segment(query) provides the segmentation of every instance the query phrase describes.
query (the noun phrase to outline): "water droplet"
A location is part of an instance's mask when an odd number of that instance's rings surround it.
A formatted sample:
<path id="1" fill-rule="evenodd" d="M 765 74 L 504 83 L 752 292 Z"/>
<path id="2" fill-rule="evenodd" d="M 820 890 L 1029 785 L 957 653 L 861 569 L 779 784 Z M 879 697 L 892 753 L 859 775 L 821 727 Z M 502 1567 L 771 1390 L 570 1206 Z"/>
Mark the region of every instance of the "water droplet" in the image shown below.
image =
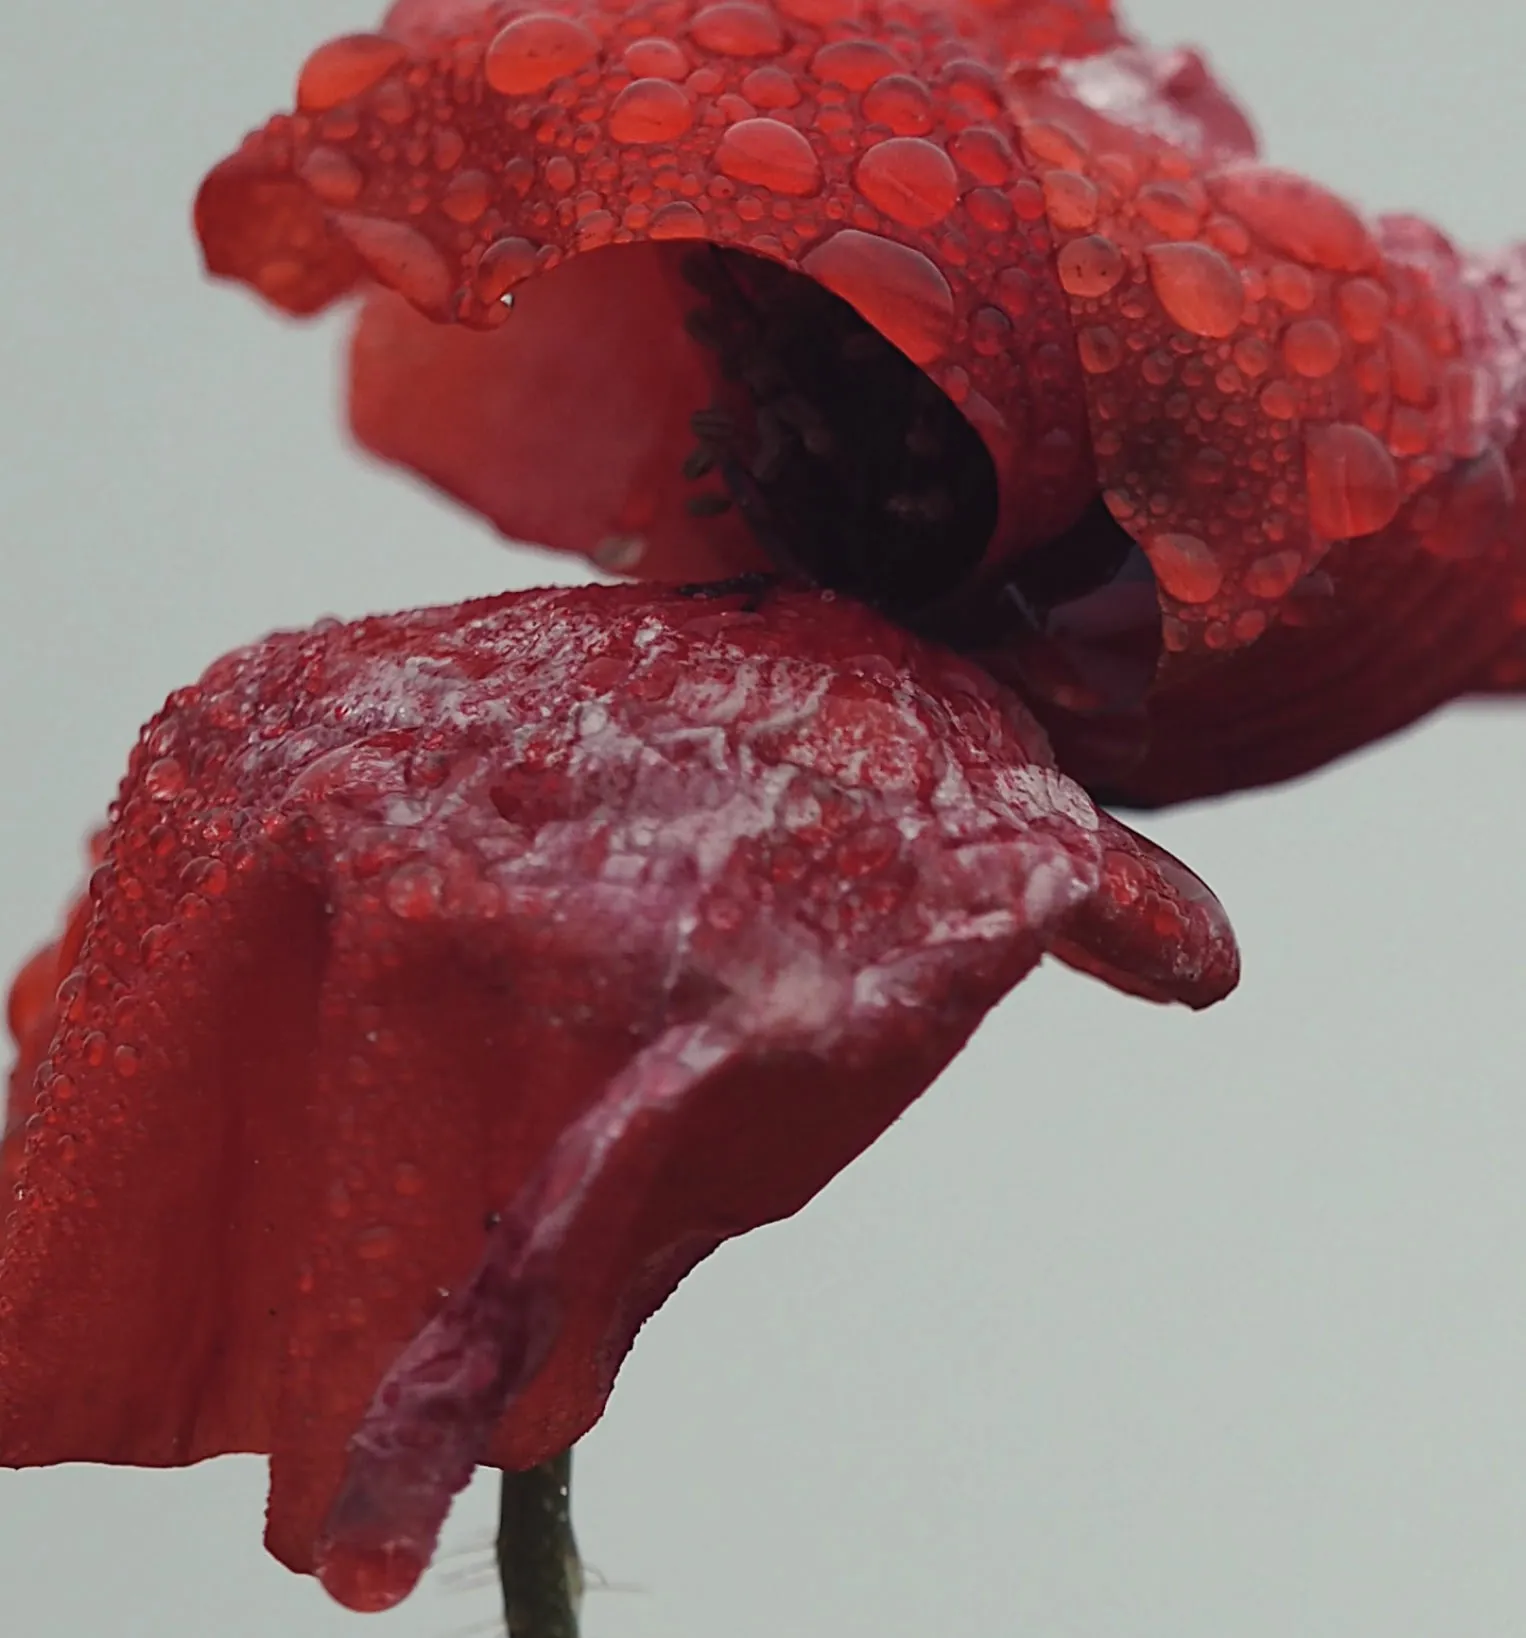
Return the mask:
<path id="1" fill-rule="evenodd" d="M 761 117 L 732 124 L 725 132 L 716 150 L 717 167 L 734 180 L 760 185 L 778 193 L 799 196 L 814 194 L 820 186 L 821 168 L 814 150 L 803 134 L 777 120 Z"/>
<path id="2" fill-rule="evenodd" d="M 1078 354 L 1083 368 L 1090 374 L 1106 374 L 1119 367 L 1123 357 L 1123 347 L 1114 331 L 1104 326 L 1091 326 L 1082 329 L 1077 336 Z"/>
<path id="3" fill-rule="evenodd" d="M 1015 161 L 1011 146 L 1004 135 L 988 126 L 976 125 L 965 128 L 955 136 L 950 146 L 951 155 L 960 167 L 978 181 L 994 187 L 1002 185 L 1010 178 Z"/>
<path id="4" fill-rule="evenodd" d="M 393 289 L 428 314 L 440 314 L 447 308 L 453 288 L 450 272 L 440 252 L 422 233 L 403 223 L 362 214 L 342 213 L 334 218 L 336 224 L 379 282 Z"/>
<path id="5" fill-rule="evenodd" d="M 876 41 L 865 39 L 847 39 L 826 45 L 816 52 L 810 63 L 810 71 L 821 83 L 840 85 L 850 90 L 864 91 L 881 79 L 904 68 L 904 62 L 886 46 Z"/>
<path id="6" fill-rule="evenodd" d="M 116 1073 L 124 1079 L 134 1078 L 140 1067 L 139 1052 L 132 1045 L 124 1043 L 116 1047 L 113 1056 L 113 1063 Z"/>
<path id="7" fill-rule="evenodd" d="M 184 788 L 186 783 L 184 770 L 180 762 L 174 757 L 161 757 L 150 765 L 143 775 L 143 789 L 155 801 L 167 801 L 178 795 Z"/>
<path id="8" fill-rule="evenodd" d="M 1099 197 L 1097 187 L 1080 173 L 1056 169 L 1046 170 L 1041 179 L 1045 201 L 1045 209 L 1052 225 L 1063 233 L 1089 229 L 1095 222 L 1098 210 Z"/>
<path id="9" fill-rule="evenodd" d="M 1400 323 L 1388 323 L 1384 329 L 1391 388 L 1396 397 L 1407 403 L 1423 406 L 1433 401 L 1437 383 L 1437 369 L 1433 357 L 1410 329 Z"/>
<path id="10" fill-rule="evenodd" d="M 861 106 L 864 119 L 868 123 L 885 125 L 896 135 L 920 135 L 930 130 L 933 122 L 930 95 L 925 85 L 915 77 L 905 74 L 895 74 L 879 81 L 865 94 Z"/>
<path id="11" fill-rule="evenodd" d="M 1303 564 L 1301 555 L 1295 550 L 1283 550 L 1254 559 L 1245 571 L 1244 582 L 1246 590 L 1256 597 L 1276 600 L 1286 594 L 1299 577 Z"/>
<path id="12" fill-rule="evenodd" d="M 1279 262 L 1271 265 L 1266 272 L 1267 289 L 1271 297 L 1291 312 L 1306 312 L 1313 304 L 1316 293 L 1314 278 L 1307 269 L 1295 263 Z"/>
<path id="13" fill-rule="evenodd" d="M 1012 326 L 1005 314 L 993 307 L 984 306 L 977 309 L 971 316 L 969 333 L 970 343 L 977 354 L 988 357 L 997 356 L 1009 346 L 1012 335 Z"/>
<path id="14" fill-rule="evenodd" d="M 326 42 L 310 55 L 299 74 L 297 93 L 298 107 L 307 112 L 324 111 L 357 97 L 376 83 L 408 56 L 405 47 L 396 40 L 373 34 L 351 34 Z"/>
<path id="15" fill-rule="evenodd" d="M 440 906 L 443 883 L 440 872 L 432 866 L 421 863 L 411 863 L 399 867 L 388 880 L 384 894 L 387 905 L 398 916 L 407 919 L 428 919 L 437 913 Z"/>
<path id="16" fill-rule="evenodd" d="M 482 69 L 489 88 L 505 95 L 520 95 L 543 90 L 558 79 L 575 72 L 594 59 L 598 51 L 598 40 L 588 28 L 571 18 L 551 13 L 533 13 L 515 18 L 497 33 L 487 48 Z"/>
<path id="17" fill-rule="evenodd" d="M 684 87 L 667 79 L 643 78 L 632 82 L 619 92 L 610 108 L 608 123 L 610 135 L 618 143 L 630 145 L 654 144 L 672 141 L 689 129 L 693 119 L 693 102 Z"/>
<path id="18" fill-rule="evenodd" d="M 1342 345 L 1339 333 L 1331 324 L 1318 318 L 1297 320 L 1288 326 L 1282 341 L 1283 354 L 1290 368 L 1300 375 L 1315 379 L 1328 375 L 1339 365 L 1342 355 Z"/>
<path id="19" fill-rule="evenodd" d="M 691 66 L 685 54 L 676 42 L 659 36 L 652 36 L 633 42 L 625 48 L 622 61 L 625 67 L 635 79 L 654 78 L 681 82 L 689 72 Z"/>
<path id="20" fill-rule="evenodd" d="M 849 303 L 863 318 L 918 365 L 936 360 L 947 348 L 953 325 L 954 309 L 952 291 L 939 269 L 928 257 L 906 245 L 855 229 L 842 229 L 802 258 L 801 270 Z"/>
<path id="21" fill-rule="evenodd" d="M 298 174 L 318 200 L 328 205 L 343 206 L 353 204 L 363 190 L 364 178 L 358 166 L 343 152 L 326 146 L 320 146 L 313 149 L 302 162 Z"/>
<path id="22" fill-rule="evenodd" d="M 703 215 L 692 205 L 683 201 L 675 201 L 661 207 L 654 215 L 649 230 L 649 236 L 654 240 L 687 239 L 703 239 L 708 235 Z"/>
<path id="23" fill-rule="evenodd" d="M 1233 348 L 1232 357 L 1236 366 L 1244 375 L 1255 378 L 1265 374 L 1271 363 L 1271 351 L 1265 342 L 1256 336 L 1245 336 L 1237 340 Z"/>
<path id="24" fill-rule="evenodd" d="M 1151 182 L 1141 189 L 1134 200 L 1140 216 L 1156 231 L 1169 238 L 1185 240 L 1193 238 L 1198 231 L 1207 209 L 1198 187 L 1172 181 Z"/>
<path id="25" fill-rule="evenodd" d="M 741 82 L 740 93 L 754 108 L 775 109 L 792 107 L 799 103 L 802 93 L 795 79 L 789 72 L 775 64 L 766 64 L 750 71 Z"/>
<path id="26" fill-rule="evenodd" d="M 356 1612 L 373 1613 L 393 1608 L 411 1592 L 426 1567 L 426 1558 L 413 1546 L 394 1542 L 377 1548 L 349 1542 L 328 1540 L 318 1546 L 317 1575 L 324 1588 L 336 1602 Z"/>
<path id="27" fill-rule="evenodd" d="M 1441 480 L 1445 487 L 1442 507 L 1435 523 L 1420 536 L 1424 548 L 1436 556 L 1448 560 L 1463 560 L 1484 554 L 1509 535 L 1515 500 L 1515 486 L 1509 469 L 1499 450 L 1490 448 L 1475 458 L 1456 467 Z"/>
<path id="28" fill-rule="evenodd" d="M 1212 600 L 1222 584 L 1222 568 L 1207 543 L 1193 534 L 1167 532 L 1152 536 L 1147 555 L 1159 583 L 1169 594 L 1185 603 L 1199 604 Z"/>
<path id="29" fill-rule="evenodd" d="M 486 248 L 473 275 L 472 283 L 474 292 L 483 303 L 496 302 L 535 271 L 539 247 L 524 238 L 514 236 L 497 240 Z"/>
<path id="30" fill-rule="evenodd" d="M 557 193 L 567 193 L 577 181 L 577 170 L 572 161 L 564 155 L 558 154 L 550 158 L 545 165 L 543 175 L 547 186 Z"/>
<path id="31" fill-rule="evenodd" d="M 1209 177 L 1207 184 L 1217 202 L 1244 222 L 1258 237 L 1282 253 L 1307 264 L 1339 272 L 1363 272 L 1377 264 L 1378 252 L 1360 216 L 1345 202 L 1317 184 L 1292 173 L 1256 164 L 1228 168 Z"/>
<path id="32" fill-rule="evenodd" d="M 1167 314 L 1183 329 L 1200 337 L 1222 338 L 1231 335 L 1238 326 L 1244 309 L 1244 295 L 1239 276 L 1232 264 L 1219 251 L 1198 243 L 1171 242 L 1147 247 L 1144 252 L 1152 285 Z"/>
<path id="33" fill-rule="evenodd" d="M 1082 171 L 1087 153 L 1087 146 L 1080 136 L 1068 127 L 1049 121 L 1035 121 L 1021 127 L 1020 135 L 1024 147 L 1037 163 L 1074 171 Z"/>
<path id="34" fill-rule="evenodd" d="M 1354 341 L 1365 343 L 1376 340 L 1389 313 L 1391 301 L 1387 290 L 1373 279 L 1355 278 L 1343 282 L 1336 292 L 1337 311 L 1342 325 Z"/>
<path id="35" fill-rule="evenodd" d="M 895 137 L 875 145 L 861 158 L 856 171 L 856 185 L 870 203 L 897 222 L 914 227 L 930 226 L 944 219 L 958 199 L 958 181 L 954 165 L 942 148 L 923 138 Z"/>
<path id="36" fill-rule="evenodd" d="M 1340 540 L 1369 534 L 1383 528 L 1396 514 L 1400 499 L 1399 475 L 1390 453 L 1372 433 L 1352 423 L 1336 422 L 1307 428 L 1304 435 L 1310 523 L 1325 539 Z"/>
<path id="37" fill-rule="evenodd" d="M 704 49 L 723 55 L 744 57 L 773 55 L 782 49 L 784 42 L 779 22 L 772 12 L 745 0 L 721 0 L 697 13 L 692 22 L 690 31 L 693 38 Z"/>
<path id="38" fill-rule="evenodd" d="M 491 200 L 492 181 L 483 171 L 468 169 L 457 173 L 446 186 L 441 201 L 441 209 L 446 216 L 463 225 L 469 225 L 479 220 L 485 213 Z"/>
<path id="39" fill-rule="evenodd" d="M 1275 420 L 1292 420 L 1300 413 L 1301 401 L 1298 391 L 1288 381 L 1276 379 L 1269 382 L 1262 390 L 1258 398 L 1259 407 L 1269 417 Z"/>
<path id="40" fill-rule="evenodd" d="M 1067 242 L 1061 249 L 1056 259 L 1056 268 L 1062 286 L 1068 294 L 1081 299 L 1095 299 L 1107 294 L 1116 287 L 1125 270 L 1124 258 L 1113 241 L 1101 235 L 1090 235 Z"/>

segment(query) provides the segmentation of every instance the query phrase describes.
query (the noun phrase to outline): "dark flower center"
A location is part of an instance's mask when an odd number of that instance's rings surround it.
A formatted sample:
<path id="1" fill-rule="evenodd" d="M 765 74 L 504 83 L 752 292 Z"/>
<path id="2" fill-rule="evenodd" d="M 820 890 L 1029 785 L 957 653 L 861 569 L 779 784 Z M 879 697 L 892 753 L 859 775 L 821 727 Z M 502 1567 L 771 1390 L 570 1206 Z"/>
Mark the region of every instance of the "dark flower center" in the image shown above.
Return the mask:
<path id="1" fill-rule="evenodd" d="M 917 632 L 974 656 L 1023 693 L 1060 741 L 1072 746 L 1079 776 L 1105 778 L 1136 758 L 1143 746 L 1141 707 L 1159 655 L 1159 614 L 1153 573 L 1143 552 L 1096 498 L 1068 530 L 1038 547 L 993 564 L 984 561 L 998 513 L 997 475 L 986 446 L 958 409 L 926 375 L 839 297 L 796 272 L 743 252 L 705 246 L 685 253 L 680 271 L 696 296 L 685 319 L 688 330 L 713 356 L 715 389 L 711 404 L 691 419 L 695 443 L 684 470 L 697 487 L 688 505 L 696 514 L 735 508 L 783 573 L 856 596 Z"/>

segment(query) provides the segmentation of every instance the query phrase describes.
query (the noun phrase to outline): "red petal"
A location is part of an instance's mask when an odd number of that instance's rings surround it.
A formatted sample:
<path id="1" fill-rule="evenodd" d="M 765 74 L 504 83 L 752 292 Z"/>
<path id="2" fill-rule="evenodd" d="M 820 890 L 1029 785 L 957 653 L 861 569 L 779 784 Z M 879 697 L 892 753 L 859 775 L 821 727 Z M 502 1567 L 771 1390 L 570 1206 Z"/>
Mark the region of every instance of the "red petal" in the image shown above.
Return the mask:
<path id="1" fill-rule="evenodd" d="M 322 1559 L 332 1591 L 368 1608 L 400 1597 L 426 1557 L 451 1493 L 478 1460 L 525 1466 L 564 1448 L 597 1418 L 635 1329 L 720 1240 L 798 1209 L 920 1093 L 1053 938 L 1068 958 L 1138 992 L 1198 1004 L 1233 981 L 1222 923 L 1186 903 L 1181 883 L 1053 769 L 1035 723 L 980 671 L 827 594 L 712 597 L 596 588 L 531 594 L 277 637 L 221 661 L 147 729 L 129 770 L 64 1014 L 44 1060 L 0 1273 L 0 1461 L 24 1466 L 76 1459 L 176 1465 L 229 1449 L 271 1452 L 270 1548 L 296 1569 Z M 1119 857 L 1132 849 L 1148 880 L 1132 897 L 1119 890 Z M 484 1251 L 484 1215 L 506 1209 Z M 29 980 L 23 1025 L 41 1015 Z"/>
<path id="2" fill-rule="evenodd" d="M 338 104 L 327 91 L 255 135 L 204 182 L 196 214 L 210 270 L 244 280 L 286 310 L 305 313 L 370 275 L 434 320 L 540 333 L 496 344 L 492 363 L 537 370 L 533 384 L 503 389 L 485 351 L 469 364 L 465 343 L 411 326 L 401 349 L 396 314 L 372 307 L 359 339 L 353 413 L 361 439 L 483 508 L 506 530 L 585 552 L 640 531 L 649 548 L 643 574 L 694 561 L 694 527 L 682 511 L 688 414 L 704 402 L 705 354 L 683 337 L 675 295 L 623 257 L 598 257 L 564 293 L 528 294 L 522 311 L 507 315 L 500 298 L 532 273 L 544 276 L 567 256 L 633 241 L 710 240 L 802 269 L 859 309 L 959 402 L 996 457 L 1001 505 L 994 555 L 1048 538 L 1073 521 L 1095 492 L 1080 379 L 1037 186 L 1020 157 L 1000 78 L 1010 54 L 1094 50 L 1117 39 L 1108 7 L 1089 3 L 905 7 L 890 18 L 841 0 L 793 0 L 776 8 L 739 0 L 694 9 L 654 0 L 612 11 L 589 3 L 528 13 L 416 3 L 395 10 L 386 35 L 332 42 L 304 75 L 325 87 L 366 83 Z M 498 438 L 527 398 L 535 403 L 536 434 Z M 591 417 L 603 469 L 585 494 Z M 451 405 L 443 424 L 424 419 L 413 404 Z M 540 361 L 555 353 L 561 379 L 543 376 Z"/>

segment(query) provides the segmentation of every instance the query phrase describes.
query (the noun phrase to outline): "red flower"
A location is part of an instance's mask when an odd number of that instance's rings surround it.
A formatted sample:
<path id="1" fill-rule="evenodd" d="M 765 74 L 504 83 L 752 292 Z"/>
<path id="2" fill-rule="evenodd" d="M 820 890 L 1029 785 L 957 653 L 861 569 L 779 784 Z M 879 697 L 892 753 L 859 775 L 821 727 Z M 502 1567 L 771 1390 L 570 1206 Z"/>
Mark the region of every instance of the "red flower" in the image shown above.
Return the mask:
<path id="1" fill-rule="evenodd" d="M 1470 260 L 1409 219 L 1368 223 L 1323 189 L 1253 163 L 1249 126 L 1195 55 L 1150 53 L 1124 38 L 1102 0 L 863 6 L 856 0 L 526 7 L 401 0 L 383 30 L 320 47 L 301 72 L 296 115 L 275 119 L 207 178 L 196 211 L 209 265 L 296 314 L 363 292 L 351 377 L 356 430 L 515 533 L 660 581 L 779 572 L 712 595 L 649 587 L 532 595 L 279 637 L 221 662 L 144 732 L 86 902 L 12 996 L 20 1052 L 5 1161 L 19 1182 L 0 1269 L 0 1454 L 17 1464 L 86 1459 L 172 1464 L 235 1448 L 272 1453 L 271 1550 L 358 1608 L 395 1602 L 426 1562 L 446 1504 L 478 1460 L 521 1467 L 560 1451 L 596 1419 L 636 1327 L 719 1240 L 799 1208 L 937 1075 L 982 1014 L 1047 951 L 1138 995 L 1205 1006 L 1233 986 L 1237 960 L 1221 910 L 1193 876 L 1098 810 L 1084 790 L 1154 803 L 1288 776 L 1394 728 L 1464 688 L 1518 683 L 1523 259 Z"/>
<path id="2" fill-rule="evenodd" d="M 1233 987 L 1237 956 L 1218 903 L 1179 865 L 1102 814 L 1054 766 L 1033 720 L 977 668 L 903 634 L 860 606 L 816 592 L 712 598 L 634 588 L 538 593 L 278 637 L 222 660 L 147 727 L 132 760 L 88 913 L 59 952 L 56 1018 L 35 975 L 17 990 L 24 1063 L 42 1065 L 0 1283 L 0 1447 L 11 1464 L 87 1459 L 164 1465 L 250 1448 L 271 1453 L 270 1549 L 359 1609 L 394 1603 L 426 1564 L 449 1499 L 479 1461 L 526 1467 L 563 1449 L 597 1419 L 635 1329 L 722 1239 L 800 1208 L 936 1076 L 986 1010 L 1049 950 L 1138 994 L 1203 1006 Z"/>
<path id="3" fill-rule="evenodd" d="M 371 285 L 352 355 L 352 420 L 363 443 L 417 469 L 513 533 L 654 578 L 694 579 L 771 559 L 865 595 L 1020 682 L 1075 775 L 1130 801 L 1158 803 L 1285 778 L 1369 741 L 1473 686 L 1518 686 L 1526 664 L 1510 647 L 1526 626 L 1519 415 L 1526 371 L 1526 256 L 1468 257 L 1412 217 L 1367 220 L 1322 187 L 1254 162 L 1250 127 L 1195 54 L 1149 52 L 1124 37 L 1103 0 L 873 5 L 856 0 L 528 6 L 401 0 L 379 34 L 330 42 L 301 71 L 296 115 L 276 118 L 206 179 L 196 212 L 209 267 L 299 314 Z M 820 287 L 838 295 L 937 383 L 916 430 L 931 455 L 908 456 L 906 418 L 866 429 L 862 403 L 913 404 L 903 361 L 841 361 L 864 336 Z M 727 501 L 742 502 L 720 521 L 692 511 Z"/>

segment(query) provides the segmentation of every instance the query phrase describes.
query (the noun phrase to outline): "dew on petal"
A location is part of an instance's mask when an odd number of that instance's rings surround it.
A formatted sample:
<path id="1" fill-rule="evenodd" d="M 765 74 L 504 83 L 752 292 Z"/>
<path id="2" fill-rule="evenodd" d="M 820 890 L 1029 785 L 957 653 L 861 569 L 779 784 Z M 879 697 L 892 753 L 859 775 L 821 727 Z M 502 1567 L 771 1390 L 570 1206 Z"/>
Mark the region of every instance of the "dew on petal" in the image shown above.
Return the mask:
<path id="1" fill-rule="evenodd" d="M 359 198 L 364 186 L 364 176 L 353 160 L 340 150 L 321 145 L 312 149 L 299 166 L 298 173 L 316 198 L 325 204 L 341 207 L 351 205 Z"/>
<path id="2" fill-rule="evenodd" d="M 445 310 L 454 289 L 450 271 L 441 253 L 422 233 L 404 223 L 361 214 L 343 213 L 335 217 L 336 224 L 376 278 L 427 313 Z"/>
<path id="3" fill-rule="evenodd" d="M 1091 228 L 1096 221 L 1099 205 L 1099 193 L 1096 185 L 1080 173 L 1059 169 L 1044 171 L 1041 182 L 1044 193 L 1046 213 L 1054 227 L 1064 232 L 1082 231 Z"/>
<path id="4" fill-rule="evenodd" d="M 772 11 L 744 0 L 720 0 L 696 13 L 691 24 L 691 35 L 702 48 L 717 54 L 742 57 L 774 55 L 781 50 L 784 43 L 782 31 L 776 17 Z"/>
<path id="5" fill-rule="evenodd" d="M 334 39 L 317 48 L 308 58 L 299 74 L 297 93 L 298 106 L 306 112 L 322 112 L 353 99 L 369 89 L 406 58 L 407 50 L 399 41 L 375 34 L 351 34 Z"/>
<path id="6" fill-rule="evenodd" d="M 905 226 L 930 227 L 945 218 L 958 199 L 958 175 L 946 152 L 933 142 L 918 137 L 895 137 L 873 146 L 860 160 L 855 175 L 857 186 L 867 200 L 886 215 Z"/>
<path id="7" fill-rule="evenodd" d="M 893 74 L 879 81 L 865 93 L 861 106 L 865 121 L 886 126 L 896 135 L 921 135 L 931 129 L 933 121 L 931 98 L 926 86 L 912 75 Z"/>
<path id="8" fill-rule="evenodd" d="M 484 251 L 473 276 L 473 291 L 483 303 L 491 303 L 499 300 L 515 286 L 534 273 L 537 263 L 538 247 L 530 241 L 518 236 L 510 236 L 495 241 Z"/>
<path id="9" fill-rule="evenodd" d="M 1216 201 L 1271 247 L 1304 263 L 1336 272 L 1363 272 L 1376 265 L 1379 253 L 1362 219 L 1350 206 L 1322 186 L 1291 173 L 1258 165 L 1244 165 L 1220 171 L 1207 180 Z"/>
<path id="10" fill-rule="evenodd" d="M 682 86 L 662 78 L 645 78 L 633 81 L 619 92 L 609 109 L 608 126 L 611 137 L 618 143 L 635 146 L 662 143 L 674 140 L 688 130 L 693 120 L 693 104 L 688 93 Z"/>
<path id="11" fill-rule="evenodd" d="M 684 201 L 674 201 L 660 208 L 653 216 L 648 233 L 653 240 L 702 239 L 707 236 L 705 219 L 694 206 Z"/>
<path id="12" fill-rule="evenodd" d="M 441 198 L 440 206 L 444 214 L 459 224 L 468 225 L 477 221 L 484 215 L 491 201 L 492 191 L 492 180 L 481 170 L 469 169 L 457 172 L 448 183 Z"/>
<path id="13" fill-rule="evenodd" d="M 1301 319 L 1289 325 L 1282 340 L 1283 354 L 1290 368 L 1302 376 L 1317 379 L 1331 374 L 1342 360 L 1342 345 L 1340 335 L 1333 325 L 1321 319 Z"/>
<path id="14" fill-rule="evenodd" d="M 741 96 L 755 108 L 772 109 L 793 107 L 801 101 L 802 93 L 798 82 L 787 70 L 776 64 L 765 64 L 751 70 L 742 80 L 739 88 Z"/>
<path id="15" fill-rule="evenodd" d="M 797 130 L 774 119 L 761 117 L 741 121 L 727 128 L 716 150 L 717 168 L 734 180 L 755 184 L 786 195 L 803 196 L 815 193 L 821 184 L 821 165 L 809 141 Z"/>
<path id="16" fill-rule="evenodd" d="M 1070 241 L 1062 247 L 1056 259 L 1056 268 L 1061 284 L 1068 294 L 1083 299 L 1093 299 L 1106 295 L 1117 285 L 1125 270 L 1124 258 L 1113 240 L 1101 235 L 1090 235 Z"/>
<path id="17" fill-rule="evenodd" d="M 1276 599 L 1286 595 L 1302 573 L 1303 561 L 1301 554 L 1294 550 L 1286 549 L 1256 558 L 1249 565 L 1244 576 L 1245 589 L 1254 596 L 1267 599 Z"/>
<path id="18" fill-rule="evenodd" d="M 1116 333 L 1106 326 L 1089 326 L 1080 330 L 1077 336 L 1077 350 L 1083 369 L 1089 374 L 1106 374 L 1119 367 L 1123 359 L 1123 347 Z"/>
<path id="19" fill-rule="evenodd" d="M 1311 525 L 1328 540 L 1340 540 L 1369 534 L 1383 528 L 1395 516 L 1401 499 L 1398 471 L 1388 450 L 1371 432 L 1353 423 L 1335 422 L 1305 429 L 1306 468 Z"/>
<path id="20" fill-rule="evenodd" d="M 930 259 L 910 246 L 856 229 L 842 229 L 802 258 L 801 271 L 847 301 L 860 315 L 916 364 L 933 363 L 947 348 L 953 327 L 954 307 L 952 292 L 942 273 Z"/>
<path id="21" fill-rule="evenodd" d="M 1207 602 L 1215 596 L 1222 584 L 1222 569 L 1211 548 L 1198 536 L 1187 533 L 1167 532 L 1156 534 L 1151 538 L 1147 554 L 1158 582 L 1169 594 L 1182 602 L 1195 604 Z"/>
<path id="22" fill-rule="evenodd" d="M 1144 252 L 1152 286 L 1168 315 L 1183 329 L 1194 335 L 1212 338 L 1228 337 L 1237 329 L 1244 310 L 1244 293 L 1237 270 L 1221 253 L 1206 245 L 1189 242 L 1170 242 L 1147 247 Z"/>
<path id="23" fill-rule="evenodd" d="M 636 80 L 651 78 L 680 81 L 690 72 L 691 64 L 683 51 L 675 41 L 659 36 L 652 36 L 633 42 L 625 48 L 622 59 L 624 66 Z"/>
<path id="24" fill-rule="evenodd" d="M 1156 231 L 1172 239 L 1190 239 L 1196 235 L 1202 223 L 1206 207 L 1200 196 L 1201 190 L 1191 191 L 1184 184 L 1168 181 L 1151 183 L 1140 189 L 1135 199 L 1135 205 L 1141 217 Z"/>
<path id="25" fill-rule="evenodd" d="M 1389 314 L 1391 301 L 1387 290 L 1373 279 L 1353 278 L 1342 283 L 1336 293 L 1337 312 L 1342 326 L 1354 341 L 1366 343 L 1377 339 Z"/>
<path id="26" fill-rule="evenodd" d="M 548 12 L 537 12 L 515 18 L 499 31 L 488 46 L 483 63 L 483 74 L 490 88 L 504 95 L 520 95 L 545 89 L 556 80 L 579 70 L 596 57 L 599 43 L 589 28 L 571 18 Z"/>
<path id="27" fill-rule="evenodd" d="M 814 54 L 810 67 L 812 75 L 822 83 L 840 85 L 851 90 L 864 91 L 881 79 L 904 68 L 905 64 L 892 50 L 876 41 L 861 38 L 834 42 L 824 46 Z"/>

